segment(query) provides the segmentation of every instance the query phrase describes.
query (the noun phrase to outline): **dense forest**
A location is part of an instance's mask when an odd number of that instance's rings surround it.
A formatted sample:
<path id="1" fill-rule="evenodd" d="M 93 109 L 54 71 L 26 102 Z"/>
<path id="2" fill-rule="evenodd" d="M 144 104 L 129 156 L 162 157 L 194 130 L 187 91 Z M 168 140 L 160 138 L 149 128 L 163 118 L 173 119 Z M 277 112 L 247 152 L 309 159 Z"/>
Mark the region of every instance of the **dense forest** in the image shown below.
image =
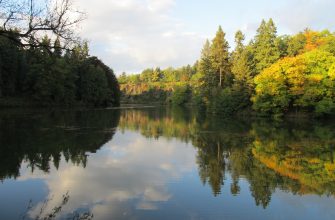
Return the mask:
<path id="1" fill-rule="evenodd" d="M 59 48 L 60 41 L 57 38 L 53 43 L 46 35 L 42 42 L 45 47 L 24 49 L 12 41 L 0 36 L 0 98 L 4 101 L 0 104 L 7 105 L 12 105 L 25 103 L 28 105 L 78 105 L 103 106 L 118 105 L 119 101 L 119 86 L 113 71 L 97 58 L 88 56 L 88 47 L 86 43 L 82 45 L 77 45 L 73 50 L 69 50 L 64 53 Z M 55 46 L 53 50 L 48 49 L 52 46 Z M 12 99 L 11 103 L 5 102 Z"/>
<path id="2" fill-rule="evenodd" d="M 335 34 L 327 30 L 319 32 L 307 29 L 293 36 L 286 35 L 282 36 L 277 36 L 277 29 L 272 19 L 267 21 L 263 20 L 257 30 L 256 36 L 247 44 L 244 43 L 245 37 L 241 31 L 237 31 L 235 35 L 235 48 L 231 50 L 221 27 L 217 31 L 216 35 L 212 41 L 207 40 L 202 49 L 200 59 L 194 64 L 175 69 L 171 68 L 164 69 L 156 68 L 147 69 L 139 74 L 128 74 L 124 73 L 118 78 L 123 96 L 123 102 L 139 102 L 154 101 L 164 103 L 171 103 L 175 105 L 193 104 L 206 107 L 208 113 L 230 115 L 240 112 L 248 113 L 253 112 L 259 115 L 271 115 L 277 117 L 292 113 L 312 114 L 316 116 L 332 115 L 335 111 Z"/>
<path id="3" fill-rule="evenodd" d="M 75 105 L 86 106 L 114 106 L 119 104 L 119 85 L 113 71 L 98 58 L 89 56 L 87 43 L 75 34 L 76 25 L 81 22 L 83 13 L 74 9 L 71 1 L 66 0 L 52 2 L 46 1 L 45 3 L 32 1 L 13 2 L 9 1 L 0 1 L 0 85 L 0 106 L 20 106 L 24 105 L 35 106 L 71 106 Z"/>

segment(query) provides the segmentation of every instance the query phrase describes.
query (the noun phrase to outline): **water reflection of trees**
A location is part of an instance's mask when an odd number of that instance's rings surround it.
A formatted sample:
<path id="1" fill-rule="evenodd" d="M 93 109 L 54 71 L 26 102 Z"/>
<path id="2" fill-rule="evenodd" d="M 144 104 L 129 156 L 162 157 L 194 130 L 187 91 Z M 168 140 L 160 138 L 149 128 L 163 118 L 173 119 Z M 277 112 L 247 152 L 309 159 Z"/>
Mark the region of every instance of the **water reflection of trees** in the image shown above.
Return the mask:
<path id="1" fill-rule="evenodd" d="M 168 138 L 177 138 L 184 141 L 190 141 L 197 149 L 197 160 L 200 179 L 205 184 L 209 184 L 215 197 L 220 193 L 228 173 L 231 178 L 230 190 L 233 195 L 238 195 L 240 190 L 239 181 L 244 178 L 250 185 L 250 191 L 255 200 L 256 204 L 264 207 L 268 205 L 275 190 L 279 189 L 301 195 L 308 193 L 334 195 L 335 187 L 335 165 L 334 161 L 335 133 L 335 126 L 318 124 L 300 121 L 279 123 L 260 121 L 242 121 L 232 120 L 228 121 L 202 117 L 191 111 L 167 109 L 168 110 L 152 109 L 144 112 L 135 110 L 122 112 L 119 125 L 124 129 L 138 130 L 147 137 L 159 138 L 161 136 Z"/>
<path id="2" fill-rule="evenodd" d="M 20 168 L 23 161 L 33 170 L 38 169 L 48 172 L 52 166 L 58 168 L 62 159 L 77 165 L 86 166 L 88 152 L 95 152 L 105 143 L 112 138 L 118 125 L 121 130 L 131 130 L 138 131 L 146 137 L 156 139 L 163 137 L 169 139 L 176 138 L 182 141 L 192 143 L 197 150 L 197 160 L 199 176 L 203 184 L 209 184 L 215 196 L 219 195 L 225 183 L 230 179 L 230 190 L 233 195 L 238 195 L 240 191 L 240 183 L 242 179 L 248 181 L 251 193 L 255 200 L 256 204 L 265 207 L 269 204 L 272 194 L 278 189 L 301 195 L 307 194 L 330 195 L 335 195 L 335 124 L 318 124 L 300 121 L 280 123 L 257 121 L 220 120 L 216 118 L 209 118 L 197 113 L 186 109 L 153 108 L 144 110 L 124 110 L 120 112 L 112 110 L 90 111 L 66 111 L 18 113 L 0 112 L 0 180 L 18 177 Z"/>
<path id="3" fill-rule="evenodd" d="M 23 114 L 16 112 L 0 112 L 0 180 L 8 178 L 15 178 L 19 176 L 19 172 L 22 162 L 25 162 L 32 171 L 38 169 L 47 172 L 50 170 L 51 162 L 57 170 L 63 157 L 68 162 L 85 167 L 87 162 L 87 153 L 94 152 L 113 137 L 119 120 L 119 111 L 104 110 L 97 111 L 73 111 L 31 112 Z"/>

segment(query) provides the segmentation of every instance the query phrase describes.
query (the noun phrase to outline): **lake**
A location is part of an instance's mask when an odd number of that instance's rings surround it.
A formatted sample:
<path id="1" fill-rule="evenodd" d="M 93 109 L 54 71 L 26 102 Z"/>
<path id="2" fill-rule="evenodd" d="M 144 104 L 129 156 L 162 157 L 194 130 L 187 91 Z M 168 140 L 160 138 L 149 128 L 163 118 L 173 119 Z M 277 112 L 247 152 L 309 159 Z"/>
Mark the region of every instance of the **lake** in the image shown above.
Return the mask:
<path id="1" fill-rule="evenodd" d="M 316 121 L 309 119 L 274 121 L 262 119 L 222 119 L 218 117 L 210 117 L 189 109 L 145 106 L 136 108 L 89 110 L 1 110 L 0 116 L 0 219 L 170 219 L 335 219 L 335 123 L 330 121 Z"/>

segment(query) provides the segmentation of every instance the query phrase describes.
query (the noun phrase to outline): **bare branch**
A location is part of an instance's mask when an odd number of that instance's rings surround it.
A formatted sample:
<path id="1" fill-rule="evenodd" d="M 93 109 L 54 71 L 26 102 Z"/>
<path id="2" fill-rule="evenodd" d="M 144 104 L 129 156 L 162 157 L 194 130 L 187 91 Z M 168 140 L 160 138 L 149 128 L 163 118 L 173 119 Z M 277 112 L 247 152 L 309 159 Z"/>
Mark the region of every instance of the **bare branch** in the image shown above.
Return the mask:
<path id="1" fill-rule="evenodd" d="M 79 37 L 75 34 L 75 29 L 78 24 L 86 18 L 85 13 L 75 10 L 71 0 L 44 0 L 44 4 L 42 4 L 36 0 L 0 0 L 0 24 L 2 28 L 0 28 L 0 36 L 2 36 L 12 40 L 22 46 L 29 45 L 27 46 L 38 47 L 38 43 L 44 35 L 48 35 L 51 39 L 59 37 L 61 40 L 63 45 L 72 45 L 79 42 Z"/>

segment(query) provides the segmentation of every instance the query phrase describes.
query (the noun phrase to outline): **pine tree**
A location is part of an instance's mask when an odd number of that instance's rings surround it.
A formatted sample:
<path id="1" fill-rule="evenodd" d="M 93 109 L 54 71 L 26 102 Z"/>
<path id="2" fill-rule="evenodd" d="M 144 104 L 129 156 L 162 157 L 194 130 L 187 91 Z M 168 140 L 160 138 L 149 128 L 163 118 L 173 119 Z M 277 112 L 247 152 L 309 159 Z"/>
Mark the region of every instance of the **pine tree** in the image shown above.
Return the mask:
<path id="1" fill-rule="evenodd" d="M 232 54 L 232 71 L 234 78 L 234 84 L 238 84 L 240 86 L 247 87 L 251 87 L 252 81 L 251 72 L 248 63 L 248 52 L 243 44 L 243 42 L 245 38 L 242 32 L 241 31 L 237 31 L 235 35 L 235 39 L 236 47 Z"/>
<path id="2" fill-rule="evenodd" d="M 151 82 L 156 82 L 160 81 L 162 77 L 162 73 L 159 67 L 158 67 L 156 68 L 154 69 L 156 70 L 153 70 L 151 78 Z"/>
<path id="3" fill-rule="evenodd" d="M 210 55 L 211 59 L 211 64 L 214 70 L 218 75 L 219 77 L 219 82 L 218 84 L 221 88 L 224 84 L 229 86 L 230 76 L 229 53 L 228 48 L 229 50 L 229 46 L 228 43 L 225 38 L 225 34 L 222 29 L 220 25 L 219 28 L 214 39 L 213 39 L 211 47 L 211 51 Z"/>
<path id="4" fill-rule="evenodd" d="M 200 75 L 199 78 L 200 82 L 199 83 L 206 91 L 210 88 L 217 85 L 216 76 L 213 70 L 211 63 L 211 45 L 208 39 L 206 41 L 203 48 L 201 52 L 201 56 L 200 60 L 198 64 L 198 74 Z"/>
<path id="5" fill-rule="evenodd" d="M 235 53 L 240 54 L 241 54 L 244 49 L 243 41 L 245 40 L 245 37 L 243 33 L 239 30 L 238 30 L 235 35 L 235 41 L 236 45 L 235 49 Z"/>
<path id="6" fill-rule="evenodd" d="M 42 44 L 42 54 L 45 55 L 49 55 L 50 53 L 50 48 L 49 50 L 51 42 L 50 38 L 46 35 L 42 38 L 41 46 Z"/>
<path id="7" fill-rule="evenodd" d="M 54 55 L 59 58 L 62 56 L 62 51 L 61 46 L 60 39 L 57 37 L 54 43 Z"/>
<path id="8" fill-rule="evenodd" d="M 254 49 L 254 56 L 256 65 L 256 69 L 257 73 L 259 73 L 264 69 L 268 67 L 272 64 L 276 62 L 280 57 L 280 51 L 276 43 L 277 33 L 276 27 L 272 19 L 271 19 L 267 22 L 266 23 L 263 19 L 261 23 L 261 24 L 257 31 L 257 34 L 255 38 Z"/>

